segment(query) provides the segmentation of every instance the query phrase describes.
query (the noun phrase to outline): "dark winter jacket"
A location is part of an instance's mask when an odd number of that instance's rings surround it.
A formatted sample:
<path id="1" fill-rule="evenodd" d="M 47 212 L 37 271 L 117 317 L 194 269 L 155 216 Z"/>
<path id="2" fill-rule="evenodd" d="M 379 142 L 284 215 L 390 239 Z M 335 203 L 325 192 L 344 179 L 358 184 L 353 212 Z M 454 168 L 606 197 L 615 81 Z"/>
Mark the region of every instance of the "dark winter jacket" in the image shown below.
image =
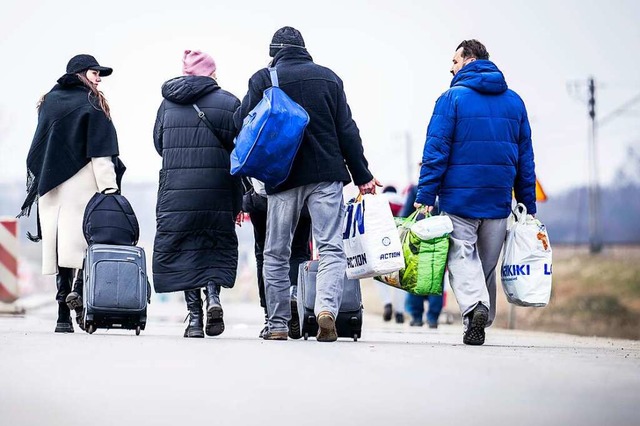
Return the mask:
<path id="1" fill-rule="evenodd" d="M 369 171 L 358 129 L 353 119 L 346 99 L 342 80 L 330 69 L 317 65 L 306 51 L 298 48 L 283 48 L 274 57 L 272 65 L 276 67 L 280 88 L 294 101 L 303 107 L 310 116 L 310 121 L 305 131 L 302 142 L 294 162 L 288 179 L 276 188 L 266 187 L 267 193 L 273 193 L 313 183 L 341 181 L 347 183 L 351 181 L 350 172 L 356 186 L 372 181 L 373 177 Z M 243 120 L 262 98 L 264 90 L 272 86 L 269 71 L 265 68 L 255 73 L 249 81 L 249 90 L 234 118 L 237 128 L 241 128 Z"/>
<path id="2" fill-rule="evenodd" d="M 27 186 L 28 195 L 22 207 L 22 214 L 28 215 L 31 207 L 38 197 L 43 195 L 72 177 L 88 163 L 92 157 L 114 157 L 114 163 L 119 152 L 116 131 L 112 121 L 107 117 L 90 91 L 74 74 L 60 80 L 45 97 L 38 114 L 38 125 L 27 158 L 28 179 Z"/>
<path id="3" fill-rule="evenodd" d="M 513 189 L 517 201 L 525 204 L 529 213 L 536 213 L 534 159 L 530 128 L 524 103 L 516 93 L 508 89 L 503 75 L 493 63 L 487 60 L 476 60 L 462 68 L 452 80 L 451 88 L 438 99 L 428 127 L 416 202 L 426 205 L 433 205 L 438 194 L 441 211 L 468 218 L 492 219 L 508 217 L 510 211 Z"/>
<path id="4" fill-rule="evenodd" d="M 240 210 L 242 194 L 238 179 L 229 175 L 230 159 L 228 147 L 232 146 L 236 132 L 233 120 L 233 113 L 241 103 L 236 97 L 220 88 L 212 77 L 186 76 L 167 81 L 162 87 L 163 101 L 158 111 L 154 132 L 154 143 L 157 151 L 162 157 L 157 205 L 157 230 L 155 238 L 153 261 L 154 286 L 157 292 L 169 292 L 203 287 L 209 282 L 231 288 L 235 282 L 238 254 L 238 243 L 235 231 L 234 218 Z M 215 136 L 201 120 L 192 104 L 196 103 L 215 128 Z"/>

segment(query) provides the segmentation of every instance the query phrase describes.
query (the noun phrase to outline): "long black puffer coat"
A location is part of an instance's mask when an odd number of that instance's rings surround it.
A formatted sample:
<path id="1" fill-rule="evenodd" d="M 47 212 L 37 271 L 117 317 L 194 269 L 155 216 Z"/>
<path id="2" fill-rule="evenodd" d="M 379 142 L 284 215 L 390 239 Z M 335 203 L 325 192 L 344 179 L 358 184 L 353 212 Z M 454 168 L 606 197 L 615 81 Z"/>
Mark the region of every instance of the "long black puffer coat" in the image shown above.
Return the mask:
<path id="1" fill-rule="evenodd" d="M 240 104 L 239 100 L 232 94 L 221 89 L 212 77 L 184 76 L 167 81 L 162 87 L 163 101 L 158 111 L 154 132 L 154 142 L 156 150 L 162 157 L 156 213 L 157 225 L 153 256 L 153 274 L 155 291 L 160 293 L 200 288 L 210 282 L 230 289 L 235 283 L 238 255 L 238 242 L 235 230 L 234 218 L 241 209 L 242 193 L 239 179 L 230 175 L 230 152 L 236 132 L 232 115 Z M 203 111 L 215 129 L 215 135 L 197 115 L 193 102 Z"/>

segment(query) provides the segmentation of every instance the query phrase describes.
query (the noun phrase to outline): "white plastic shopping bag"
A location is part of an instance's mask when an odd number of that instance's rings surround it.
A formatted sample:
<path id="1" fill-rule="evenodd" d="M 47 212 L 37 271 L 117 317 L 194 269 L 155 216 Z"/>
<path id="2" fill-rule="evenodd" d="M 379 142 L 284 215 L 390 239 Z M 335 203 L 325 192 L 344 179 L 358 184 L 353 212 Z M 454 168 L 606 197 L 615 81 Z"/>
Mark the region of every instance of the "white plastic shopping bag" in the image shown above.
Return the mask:
<path id="1" fill-rule="evenodd" d="M 347 278 L 352 279 L 358 279 L 372 277 L 397 271 L 404 267 L 404 259 L 400 240 L 387 198 L 380 195 L 365 194 L 364 196 L 359 196 L 351 202 L 347 203 L 346 208 L 343 231 L 344 248 L 347 259 Z"/>
<path id="2" fill-rule="evenodd" d="M 421 240 L 429 240 L 451 234 L 453 230 L 453 225 L 449 216 L 445 215 L 438 215 L 434 216 L 428 216 L 415 222 L 410 228 Z"/>
<path id="3" fill-rule="evenodd" d="M 501 272 L 502 284 L 507 298 L 510 303 L 521 306 L 543 307 L 547 305 L 551 296 L 552 274 L 552 252 L 546 228 L 540 221 L 527 213 L 526 207 L 522 204 L 518 204 L 513 213 L 515 220 L 509 222 L 503 253 Z"/>

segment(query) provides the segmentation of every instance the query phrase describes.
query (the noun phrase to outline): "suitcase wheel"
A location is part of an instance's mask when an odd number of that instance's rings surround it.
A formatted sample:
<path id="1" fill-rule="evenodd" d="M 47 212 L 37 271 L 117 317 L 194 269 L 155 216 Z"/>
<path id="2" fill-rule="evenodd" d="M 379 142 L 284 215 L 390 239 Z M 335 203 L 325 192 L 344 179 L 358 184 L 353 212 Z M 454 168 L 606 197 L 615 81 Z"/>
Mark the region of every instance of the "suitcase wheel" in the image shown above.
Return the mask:
<path id="1" fill-rule="evenodd" d="M 309 333 L 307 332 L 305 332 L 303 337 L 305 341 L 308 340 L 309 336 Z"/>
<path id="2" fill-rule="evenodd" d="M 357 342 L 358 338 L 358 334 L 356 332 L 355 334 L 354 332 L 353 337 L 354 342 Z"/>
<path id="3" fill-rule="evenodd" d="M 140 325 L 138 325 L 135 330 L 136 336 L 140 335 L 141 329 Z"/>
<path id="4" fill-rule="evenodd" d="M 92 324 L 89 324 L 87 327 L 86 331 L 90 334 L 92 334 L 96 331 L 96 327 Z"/>

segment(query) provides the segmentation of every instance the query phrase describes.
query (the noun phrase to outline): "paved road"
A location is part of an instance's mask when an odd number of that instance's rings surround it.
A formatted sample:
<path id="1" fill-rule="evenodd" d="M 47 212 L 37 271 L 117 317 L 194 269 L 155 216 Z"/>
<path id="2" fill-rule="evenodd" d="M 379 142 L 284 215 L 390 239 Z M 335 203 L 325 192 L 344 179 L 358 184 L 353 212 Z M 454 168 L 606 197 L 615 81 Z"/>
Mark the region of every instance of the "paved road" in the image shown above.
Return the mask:
<path id="1" fill-rule="evenodd" d="M 183 339 L 182 306 L 156 303 L 150 307 L 151 321 L 141 336 L 117 330 L 57 335 L 52 332 L 55 318 L 52 306 L 21 317 L 0 317 L 0 426 L 43 425 L 253 425 L 469 425 L 640 425 L 640 342 L 491 329 L 484 347 L 462 346 L 459 325 L 442 325 L 437 331 L 383 323 L 378 317 L 366 316 L 362 339 L 356 343 L 346 340 L 331 344 L 310 341 L 266 342 L 255 338 L 261 326 L 259 307 L 242 303 L 226 305 L 227 330 L 220 338 Z"/>

